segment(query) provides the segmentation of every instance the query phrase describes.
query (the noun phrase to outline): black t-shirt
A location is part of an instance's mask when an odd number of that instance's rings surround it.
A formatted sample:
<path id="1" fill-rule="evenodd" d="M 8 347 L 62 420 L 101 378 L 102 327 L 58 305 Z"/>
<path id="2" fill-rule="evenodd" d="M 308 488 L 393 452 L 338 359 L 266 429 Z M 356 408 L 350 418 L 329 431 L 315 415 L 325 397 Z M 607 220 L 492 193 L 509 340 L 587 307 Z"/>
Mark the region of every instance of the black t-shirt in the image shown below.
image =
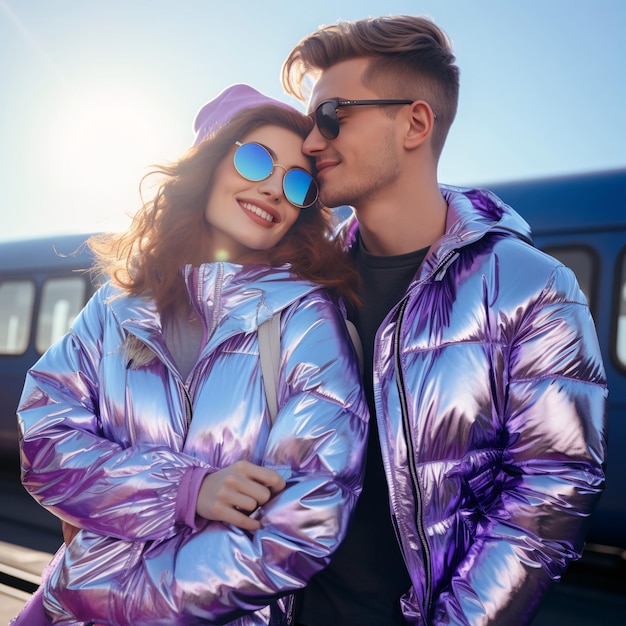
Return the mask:
<path id="1" fill-rule="evenodd" d="M 306 626 L 396 626 L 405 624 L 400 607 L 400 597 L 410 588 L 411 582 L 395 534 L 389 510 L 388 490 L 382 460 L 374 409 L 372 375 L 373 351 L 376 332 L 389 311 L 400 301 L 426 254 L 427 248 L 407 254 L 390 257 L 375 256 L 368 253 L 359 240 L 354 251 L 356 264 L 362 279 L 361 296 L 362 306 L 351 315 L 362 341 L 364 357 L 364 384 L 371 417 L 364 487 L 346 538 L 336 553 L 330 565 L 311 580 L 306 589 L 299 594 L 296 605 L 296 623 Z"/>

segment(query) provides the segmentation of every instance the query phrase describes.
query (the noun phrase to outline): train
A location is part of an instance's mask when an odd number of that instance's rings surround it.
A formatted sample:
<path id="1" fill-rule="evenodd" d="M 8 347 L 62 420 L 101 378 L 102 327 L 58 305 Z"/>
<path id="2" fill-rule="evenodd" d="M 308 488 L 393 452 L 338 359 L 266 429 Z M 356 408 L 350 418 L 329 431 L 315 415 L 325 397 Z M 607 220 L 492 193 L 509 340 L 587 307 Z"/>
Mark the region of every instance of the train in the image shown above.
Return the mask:
<path id="1" fill-rule="evenodd" d="M 587 298 L 595 322 L 606 369 L 609 389 L 608 418 L 609 451 L 606 488 L 594 515 L 588 543 L 626 551 L 626 502 L 623 486 L 626 480 L 626 382 L 626 168 L 485 185 L 523 216 L 531 226 L 535 245 L 573 269 Z M 84 243 L 88 235 L 74 234 L 15 241 L 0 242 L 0 458 L 3 464 L 18 464 L 17 422 L 15 414 L 26 372 L 43 352 L 69 329 L 71 322 L 97 288 L 97 280 L 89 271 L 93 259 Z"/>

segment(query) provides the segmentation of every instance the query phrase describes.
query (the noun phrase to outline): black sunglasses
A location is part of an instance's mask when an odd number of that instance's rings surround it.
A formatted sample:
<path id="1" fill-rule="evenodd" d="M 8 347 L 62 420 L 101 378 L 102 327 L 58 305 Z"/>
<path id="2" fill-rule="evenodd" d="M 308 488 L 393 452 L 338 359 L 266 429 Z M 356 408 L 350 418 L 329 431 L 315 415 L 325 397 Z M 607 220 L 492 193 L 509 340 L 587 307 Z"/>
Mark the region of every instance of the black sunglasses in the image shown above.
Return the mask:
<path id="1" fill-rule="evenodd" d="M 330 140 L 334 139 L 339 135 L 340 129 L 340 122 L 337 113 L 338 107 L 365 105 L 375 105 L 379 106 L 390 105 L 401 105 L 412 104 L 414 100 L 385 99 L 343 100 L 335 98 L 323 101 L 315 108 L 315 122 L 322 136 Z"/>

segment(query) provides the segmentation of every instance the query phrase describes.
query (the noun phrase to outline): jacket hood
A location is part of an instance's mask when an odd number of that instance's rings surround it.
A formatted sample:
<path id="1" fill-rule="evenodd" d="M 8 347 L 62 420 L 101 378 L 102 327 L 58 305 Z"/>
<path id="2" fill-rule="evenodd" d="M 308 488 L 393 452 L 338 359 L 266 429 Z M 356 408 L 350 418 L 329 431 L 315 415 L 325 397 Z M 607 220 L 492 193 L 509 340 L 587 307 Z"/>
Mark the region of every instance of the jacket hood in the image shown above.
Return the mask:
<path id="1" fill-rule="evenodd" d="M 482 189 L 474 189 L 444 185 L 440 185 L 440 190 L 448 205 L 445 233 L 439 241 L 432 245 L 427 260 L 431 266 L 438 266 L 452 251 L 481 239 L 488 233 L 507 233 L 532 244 L 530 227 L 524 219 L 492 192 Z M 345 233 L 345 242 L 348 247 L 354 244 L 358 230 L 358 221 L 354 213 L 340 225 L 339 229 Z"/>
<path id="2" fill-rule="evenodd" d="M 474 241 L 488 232 L 510 233 L 527 242 L 532 244 L 530 226 L 520 215 L 489 190 L 464 188 L 444 185 L 440 185 L 441 192 L 448 204 L 448 212 L 446 230 L 446 235 L 458 237 L 458 243 L 468 241 Z"/>

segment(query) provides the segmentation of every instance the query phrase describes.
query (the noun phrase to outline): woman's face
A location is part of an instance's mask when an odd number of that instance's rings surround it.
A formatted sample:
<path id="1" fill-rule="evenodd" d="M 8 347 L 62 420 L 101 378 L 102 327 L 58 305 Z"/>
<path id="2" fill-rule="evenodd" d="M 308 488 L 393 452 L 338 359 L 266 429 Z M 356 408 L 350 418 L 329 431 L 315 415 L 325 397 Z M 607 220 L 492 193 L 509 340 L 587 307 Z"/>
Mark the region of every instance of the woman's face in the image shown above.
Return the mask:
<path id="1" fill-rule="evenodd" d="M 283 192 L 283 178 L 286 171 L 296 166 L 311 172 L 310 163 L 301 151 L 302 138 L 294 132 L 279 126 L 267 125 L 258 128 L 237 140 L 241 143 L 255 142 L 265 147 L 272 156 L 275 166 L 270 176 L 264 180 L 253 182 L 246 179 L 236 171 L 233 160 L 237 145 L 233 147 L 217 168 L 213 186 L 205 210 L 205 219 L 208 225 L 209 251 L 213 260 L 237 262 L 250 252 L 267 250 L 277 245 L 297 219 L 300 209 L 289 202 Z"/>

